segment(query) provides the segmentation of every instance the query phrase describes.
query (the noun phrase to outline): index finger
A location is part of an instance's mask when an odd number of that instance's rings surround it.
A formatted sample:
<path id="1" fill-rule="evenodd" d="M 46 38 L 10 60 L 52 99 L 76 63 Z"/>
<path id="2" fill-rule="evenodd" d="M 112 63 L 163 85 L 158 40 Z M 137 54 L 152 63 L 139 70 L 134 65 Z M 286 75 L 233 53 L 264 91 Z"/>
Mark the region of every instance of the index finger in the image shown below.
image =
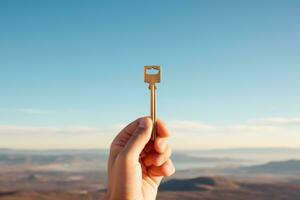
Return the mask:
<path id="1" fill-rule="evenodd" d="M 170 136 L 170 133 L 167 128 L 164 122 L 159 119 L 156 121 L 157 135 L 157 136 L 162 138 L 166 138 Z"/>
<path id="2" fill-rule="evenodd" d="M 144 117 L 140 117 L 142 118 L 139 118 L 129 124 L 121 130 L 115 138 L 112 143 L 113 144 L 117 143 L 117 141 L 124 140 L 125 138 L 127 142 L 137 127 L 139 123 L 139 121 Z"/>

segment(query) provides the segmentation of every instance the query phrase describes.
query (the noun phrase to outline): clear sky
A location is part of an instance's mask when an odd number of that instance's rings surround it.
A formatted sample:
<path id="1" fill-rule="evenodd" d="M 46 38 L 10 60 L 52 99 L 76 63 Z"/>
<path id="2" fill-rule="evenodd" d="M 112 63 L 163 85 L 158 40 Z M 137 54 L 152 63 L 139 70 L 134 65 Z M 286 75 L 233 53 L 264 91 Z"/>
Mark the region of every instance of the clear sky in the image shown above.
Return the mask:
<path id="1" fill-rule="evenodd" d="M 17 148 L 107 148 L 111 139 L 121 127 L 140 116 L 149 115 L 149 101 L 147 85 L 143 81 L 143 65 L 161 64 L 163 72 L 162 82 L 158 86 L 158 116 L 166 121 L 173 133 L 173 147 L 179 149 L 190 148 L 194 149 L 238 147 L 271 147 L 275 146 L 292 147 L 300 147 L 300 0 L 245 1 L 237 0 L 222 1 L 176 0 L 150 1 L 81 1 L 71 0 L 47 1 L 31 0 L 25 1 L 1 0 L 0 8 L 0 147 Z"/>

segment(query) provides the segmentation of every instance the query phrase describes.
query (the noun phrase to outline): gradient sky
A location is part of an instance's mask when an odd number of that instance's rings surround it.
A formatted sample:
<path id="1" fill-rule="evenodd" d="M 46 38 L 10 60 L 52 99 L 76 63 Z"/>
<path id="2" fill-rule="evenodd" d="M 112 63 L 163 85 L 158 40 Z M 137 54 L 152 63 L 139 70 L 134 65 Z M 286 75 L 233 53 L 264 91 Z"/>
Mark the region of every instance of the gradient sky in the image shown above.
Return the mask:
<path id="1" fill-rule="evenodd" d="M 165 120 L 174 134 L 172 142 L 175 149 L 187 149 L 242 147 L 300 147 L 300 0 L 245 1 L 235 0 L 223 1 L 175 0 L 153 1 L 77 1 L 1 0 L 0 8 L 0 147 L 18 148 L 106 148 L 120 127 L 140 116 L 149 115 L 149 101 L 147 85 L 143 81 L 143 65 L 161 64 L 163 72 L 162 82 L 158 86 L 158 116 Z"/>

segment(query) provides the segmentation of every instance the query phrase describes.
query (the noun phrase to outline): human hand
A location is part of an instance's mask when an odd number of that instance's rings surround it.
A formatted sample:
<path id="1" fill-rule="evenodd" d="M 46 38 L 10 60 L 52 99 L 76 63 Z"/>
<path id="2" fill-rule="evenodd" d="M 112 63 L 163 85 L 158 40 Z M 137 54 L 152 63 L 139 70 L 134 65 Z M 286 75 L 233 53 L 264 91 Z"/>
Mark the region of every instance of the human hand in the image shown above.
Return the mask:
<path id="1" fill-rule="evenodd" d="M 172 161 L 170 159 L 171 153 L 171 149 L 168 145 L 167 142 L 170 135 L 165 125 L 159 119 L 157 122 L 157 136 L 155 141 L 150 141 L 152 129 L 152 122 L 150 118 L 146 117 L 135 120 L 123 129 L 115 138 L 111 144 L 108 165 L 108 190 L 105 199 L 110 200 L 153 200 L 156 198 L 158 187 L 163 177 L 172 175 L 175 171 Z"/>

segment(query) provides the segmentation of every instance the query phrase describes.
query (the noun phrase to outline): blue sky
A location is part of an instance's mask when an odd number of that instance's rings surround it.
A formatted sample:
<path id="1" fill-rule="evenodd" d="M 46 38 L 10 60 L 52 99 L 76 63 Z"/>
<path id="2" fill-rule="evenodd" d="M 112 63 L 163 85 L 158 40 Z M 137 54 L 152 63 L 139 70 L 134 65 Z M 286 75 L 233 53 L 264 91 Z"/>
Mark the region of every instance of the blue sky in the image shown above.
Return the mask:
<path id="1" fill-rule="evenodd" d="M 280 127 L 278 141 L 269 146 L 283 146 L 298 147 L 296 141 L 300 142 L 300 136 L 296 135 L 299 130 L 300 104 L 300 25 L 300 2 L 295 0 L 281 1 L 167 1 L 27 1 L 1 0 L 0 8 L 0 146 L 19 148 L 56 148 L 73 147 L 92 148 L 96 147 L 105 148 L 118 128 L 136 118 L 148 114 L 149 102 L 147 86 L 143 81 L 143 65 L 157 64 L 162 66 L 163 74 L 162 82 L 158 86 L 158 116 L 168 122 L 176 133 L 175 139 L 195 134 L 192 128 L 200 128 L 195 137 L 204 142 L 208 148 L 247 146 L 257 146 L 255 140 L 262 140 L 261 146 L 268 146 L 269 140 L 278 137 L 262 130 L 254 131 L 253 127 L 270 125 L 270 121 Z M 251 126 L 251 134 L 243 129 L 235 144 L 229 141 L 224 144 L 212 142 L 218 138 L 230 138 L 227 134 L 232 135 L 232 127 L 241 126 Z M 58 137 L 48 144 L 41 143 L 44 138 L 37 133 L 51 129 Z M 15 139 L 21 136 L 25 139 L 35 137 L 37 141 L 25 143 L 17 143 Z M 57 142 L 65 139 L 68 134 L 70 146 Z M 100 135 L 103 140 L 98 143 L 88 143 Z M 85 144 L 77 144 L 81 139 L 90 137 Z M 282 136 L 283 131 L 288 140 L 281 145 Z M 194 148 L 201 148 L 204 143 L 195 143 Z M 242 140 L 247 136 L 251 142 L 245 144 Z M 78 140 L 72 140 L 74 128 Z M 205 129 L 211 127 L 219 129 L 213 131 Z M 184 148 L 174 141 L 175 147 Z M 93 130 L 90 136 L 87 130 Z"/>

